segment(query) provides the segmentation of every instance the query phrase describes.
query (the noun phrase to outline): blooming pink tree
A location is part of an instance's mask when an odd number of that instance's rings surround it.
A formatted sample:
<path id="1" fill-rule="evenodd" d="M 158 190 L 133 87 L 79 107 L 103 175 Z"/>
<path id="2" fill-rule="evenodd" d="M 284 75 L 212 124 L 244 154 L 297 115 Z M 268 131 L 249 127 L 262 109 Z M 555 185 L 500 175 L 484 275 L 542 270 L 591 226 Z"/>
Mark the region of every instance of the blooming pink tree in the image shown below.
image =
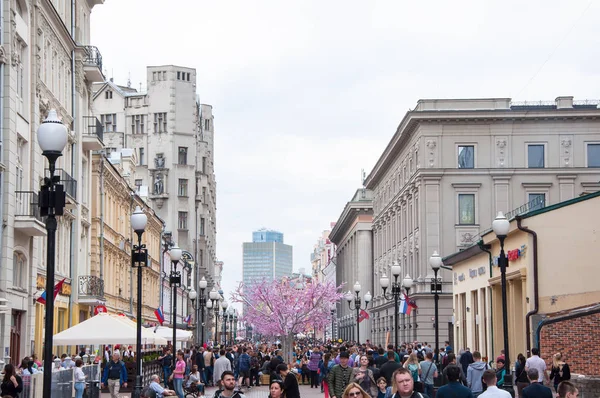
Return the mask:
<path id="1" fill-rule="evenodd" d="M 244 313 L 241 319 L 248 324 L 252 325 L 254 331 L 267 336 L 280 336 L 283 343 L 285 353 L 289 354 L 294 335 L 322 328 L 330 324 L 331 320 L 331 307 L 342 298 L 341 285 L 336 287 L 332 282 L 321 283 L 315 279 L 304 281 L 284 279 L 269 282 L 257 283 L 248 286 L 241 283 L 232 295 L 232 301 L 244 304 Z"/>

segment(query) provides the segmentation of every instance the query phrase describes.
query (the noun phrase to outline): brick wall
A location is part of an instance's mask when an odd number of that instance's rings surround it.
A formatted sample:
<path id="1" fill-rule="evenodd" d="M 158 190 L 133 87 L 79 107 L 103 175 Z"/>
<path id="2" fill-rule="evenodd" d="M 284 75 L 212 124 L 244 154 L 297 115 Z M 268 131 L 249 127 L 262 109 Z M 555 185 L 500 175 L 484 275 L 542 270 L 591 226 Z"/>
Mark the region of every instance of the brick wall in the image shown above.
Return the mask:
<path id="1" fill-rule="evenodd" d="M 548 367 L 551 368 L 552 356 L 556 353 L 561 351 L 564 361 L 570 365 L 571 373 L 595 377 L 600 376 L 600 368 L 598 365 L 598 357 L 597 348 L 600 347 L 600 314 L 596 313 L 543 326 L 541 330 L 540 341 L 541 357 L 545 359 Z"/>

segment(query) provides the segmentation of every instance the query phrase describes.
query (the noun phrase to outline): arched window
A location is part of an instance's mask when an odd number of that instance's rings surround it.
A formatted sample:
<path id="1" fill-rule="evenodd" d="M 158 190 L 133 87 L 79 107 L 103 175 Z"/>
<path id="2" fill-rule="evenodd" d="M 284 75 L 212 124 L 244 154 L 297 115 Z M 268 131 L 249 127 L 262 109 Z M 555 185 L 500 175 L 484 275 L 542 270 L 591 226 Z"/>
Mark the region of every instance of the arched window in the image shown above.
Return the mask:
<path id="1" fill-rule="evenodd" d="M 14 252 L 13 257 L 13 286 L 19 288 L 26 288 L 27 270 L 27 262 L 26 258 L 22 253 L 18 252 Z"/>

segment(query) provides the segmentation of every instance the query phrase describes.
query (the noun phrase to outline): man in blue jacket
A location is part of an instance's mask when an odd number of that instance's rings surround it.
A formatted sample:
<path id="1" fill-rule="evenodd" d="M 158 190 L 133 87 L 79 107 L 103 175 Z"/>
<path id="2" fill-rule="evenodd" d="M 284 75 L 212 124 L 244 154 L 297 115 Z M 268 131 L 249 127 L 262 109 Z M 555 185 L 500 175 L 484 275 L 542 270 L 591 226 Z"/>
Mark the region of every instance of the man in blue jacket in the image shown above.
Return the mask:
<path id="1" fill-rule="evenodd" d="M 440 387 L 436 394 L 436 398 L 473 398 L 473 394 L 470 389 L 464 386 L 460 382 L 461 372 L 461 368 L 455 365 L 448 365 L 444 371 L 449 381 L 447 385 Z"/>
<path id="2" fill-rule="evenodd" d="M 107 362 L 104 368 L 103 376 L 101 382 L 101 387 L 108 386 L 112 398 L 119 398 L 119 391 L 121 386 L 127 388 L 127 381 L 128 377 L 126 368 L 124 362 L 120 360 L 120 355 L 117 353 L 113 353 L 111 361 Z"/>

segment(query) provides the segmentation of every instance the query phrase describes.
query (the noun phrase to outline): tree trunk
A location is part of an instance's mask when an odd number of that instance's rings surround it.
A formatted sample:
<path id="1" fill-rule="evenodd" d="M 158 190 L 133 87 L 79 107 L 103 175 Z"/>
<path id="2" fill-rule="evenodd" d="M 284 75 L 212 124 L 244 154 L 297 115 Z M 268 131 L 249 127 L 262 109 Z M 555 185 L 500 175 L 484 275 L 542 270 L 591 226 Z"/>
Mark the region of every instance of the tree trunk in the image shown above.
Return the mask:
<path id="1" fill-rule="evenodd" d="M 284 359 L 285 363 L 289 365 L 293 363 L 293 345 L 294 335 L 291 333 L 286 336 L 282 336 L 282 341 L 281 339 L 282 347 L 282 356 Z"/>

